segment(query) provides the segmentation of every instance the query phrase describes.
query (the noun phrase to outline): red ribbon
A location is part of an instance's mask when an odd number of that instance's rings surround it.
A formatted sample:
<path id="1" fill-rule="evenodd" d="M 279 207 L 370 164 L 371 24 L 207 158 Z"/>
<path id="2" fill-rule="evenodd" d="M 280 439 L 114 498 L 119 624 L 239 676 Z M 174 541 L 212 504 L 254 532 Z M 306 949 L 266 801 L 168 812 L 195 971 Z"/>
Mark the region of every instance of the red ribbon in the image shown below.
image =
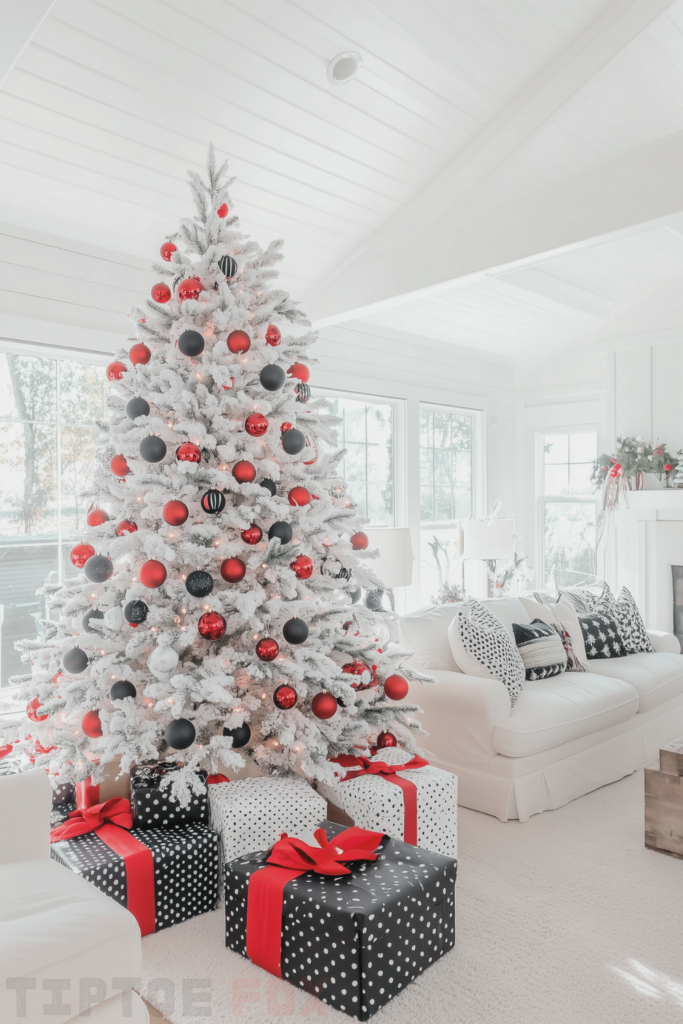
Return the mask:
<path id="1" fill-rule="evenodd" d="M 277 977 L 281 977 L 282 918 L 284 890 L 288 882 L 309 871 L 332 876 L 352 874 L 345 861 L 376 861 L 376 850 L 384 834 L 353 827 L 343 831 L 328 841 L 325 831 L 321 827 L 314 834 L 319 846 L 311 846 L 300 840 L 283 835 L 273 848 L 267 860 L 268 865 L 250 875 L 248 889 L 246 951 L 250 960 Z"/>
<path id="2" fill-rule="evenodd" d="M 155 932 L 155 889 L 154 864 L 151 849 L 130 834 L 133 824 L 130 801 L 117 797 L 108 800 L 101 804 L 72 811 L 65 822 L 50 831 L 50 843 L 71 839 L 77 836 L 93 832 L 114 852 L 124 860 L 126 872 L 127 898 L 127 907 L 137 920 L 143 936 Z"/>
<path id="3" fill-rule="evenodd" d="M 396 765 L 386 763 L 382 761 L 373 761 L 362 755 L 353 759 L 358 770 L 347 773 L 341 781 L 345 782 L 367 775 L 378 775 L 386 780 L 399 786 L 403 790 L 404 804 L 404 842 L 417 846 L 417 788 L 414 782 L 403 778 L 395 773 L 403 771 L 417 769 L 428 766 L 429 762 L 416 754 L 408 763 Z M 348 763 L 342 767 L 351 767 Z"/>

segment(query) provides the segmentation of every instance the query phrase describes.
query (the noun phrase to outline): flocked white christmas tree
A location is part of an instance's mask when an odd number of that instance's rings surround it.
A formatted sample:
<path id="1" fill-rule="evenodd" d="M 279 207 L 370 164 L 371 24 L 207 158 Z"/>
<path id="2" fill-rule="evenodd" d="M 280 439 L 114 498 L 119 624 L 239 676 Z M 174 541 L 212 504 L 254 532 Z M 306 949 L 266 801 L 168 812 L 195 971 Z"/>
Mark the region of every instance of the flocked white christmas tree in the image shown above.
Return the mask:
<path id="1" fill-rule="evenodd" d="M 331 781 L 334 769 L 328 758 L 386 741 L 413 750 L 416 706 L 392 703 L 406 694 L 406 679 L 425 678 L 400 665 L 409 655 L 390 642 L 382 618 L 352 600 L 360 588 L 380 585 L 362 551 L 368 540 L 338 470 L 343 453 L 335 448 L 334 424 L 323 400 L 310 400 L 308 354 L 316 335 L 287 292 L 273 288 L 283 242 L 273 242 L 265 251 L 243 236 L 232 210 L 225 164 L 218 170 L 210 150 L 207 181 L 189 174 L 197 214 L 164 242 L 156 272 L 169 282 L 155 285 L 144 309 L 131 310 L 136 332 L 130 352 L 122 350 L 107 371 L 112 386 L 99 451 L 88 537 L 72 551 L 72 562 L 84 572 L 44 591 L 59 622 L 45 621 L 45 639 L 20 643 L 31 674 L 21 677 L 31 723 L 17 722 L 11 740 L 60 782 L 102 777 L 103 766 L 120 755 L 120 771 L 150 759 L 182 762 L 173 789 L 185 802 L 197 767 L 240 769 L 247 755 L 266 772 L 302 771 L 307 777 Z"/>

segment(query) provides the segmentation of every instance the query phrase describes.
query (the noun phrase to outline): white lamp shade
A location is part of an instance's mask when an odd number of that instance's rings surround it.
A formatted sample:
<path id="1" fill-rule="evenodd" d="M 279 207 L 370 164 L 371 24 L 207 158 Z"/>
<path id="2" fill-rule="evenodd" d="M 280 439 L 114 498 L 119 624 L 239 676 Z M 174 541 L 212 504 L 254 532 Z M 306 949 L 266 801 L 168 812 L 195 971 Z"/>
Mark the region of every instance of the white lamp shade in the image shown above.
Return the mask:
<path id="1" fill-rule="evenodd" d="M 375 528 L 364 530 L 369 539 L 369 549 L 379 549 L 379 558 L 369 559 L 365 565 L 383 582 L 387 590 L 410 585 L 412 581 L 413 563 L 413 553 L 410 528 Z"/>
<path id="2" fill-rule="evenodd" d="M 463 557 L 468 558 L 491 560 L 512 558 L 514 554 L 514 519 L 494 519 L 489 522 L 472 519 L 463 521 Z"/>

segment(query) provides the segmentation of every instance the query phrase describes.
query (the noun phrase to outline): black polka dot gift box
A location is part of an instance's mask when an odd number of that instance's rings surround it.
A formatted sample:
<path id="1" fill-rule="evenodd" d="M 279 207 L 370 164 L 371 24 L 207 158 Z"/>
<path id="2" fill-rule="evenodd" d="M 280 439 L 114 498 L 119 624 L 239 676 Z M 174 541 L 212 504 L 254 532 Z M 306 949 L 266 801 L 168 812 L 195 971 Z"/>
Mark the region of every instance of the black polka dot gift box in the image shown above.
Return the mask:
<path id="1" fill-rule="evenodd" d="M 171 789 L 173 775 L 179 771 L 180 766 L 174 763 L 157 763 L 136 765 L 131 770 L 131 801 L 136 828 L 173 828 L 190 822 L 207 824 L 209 817 L 207 787 L 207 773 L 201 770 L 196 773 L 199 785 L 197 792 L 193 791 L 189 795 L 189 805 L 185 808 L 173 795 Z M 170 777 L 171 781 L 162 785 Z"/>
<path id="2" fill-rule="evenodd" d="M 206 825 L 195 823 L 173 828 L 134 829 L 130 803 L 122 798 L 113 798 L 102 804 L 72 812 L 66 821 L 51 831 L 51 856 L 133 913 L 139 923 L 142 935 L 150 934 L 216 908 L 218 897 L 219 846 L 217 834 Z"/>
<path id="3" fill-rule="evenodd" d="M 323 822 L 314 847 L 295 839 L 283 838 L 269 851 L 249 854 L 232 861 L 226 868 L 226 945 L 278 977 L 320 998 L 323 1002 L 360 1020 L 365 1021 L 450 950 L 455 942 L 455 860 L 389 838 L 380 833 Z"/>
<path id="4" fill-rule="evenodd" d="M 423 757 L 416 757 L 399 748 L 384 748 L 371 758 L 340 758 L 340 779 L 346 779 L 333 786 L 319 783 L 319 791 L 332 803 L 339 807 L 360 827 L 381 831 L 394 838 L 406 841 L 425 849 L 451 857 L 457 857 L 457 776 L 431 765 Z"/>

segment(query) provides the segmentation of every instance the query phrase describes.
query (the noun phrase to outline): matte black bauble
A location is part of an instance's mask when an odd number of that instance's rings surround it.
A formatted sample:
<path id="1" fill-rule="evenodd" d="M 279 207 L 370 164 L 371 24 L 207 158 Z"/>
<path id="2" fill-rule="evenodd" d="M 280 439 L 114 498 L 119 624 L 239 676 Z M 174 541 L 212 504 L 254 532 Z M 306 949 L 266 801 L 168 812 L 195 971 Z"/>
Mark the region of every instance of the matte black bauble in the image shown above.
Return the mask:
<path id="1" fill-rule="evenodd" d="M 283 387 L 286 381 L 286 375 L 285 371 L 281 366 L 274 364 L 268 364 L 260 371 L 260 382 L 263 388 L 272 392 L 279 390 Z"/>
<path id="2" fill-rule="evenodd" d="M 267 490 L 271 496 L 275 496 L 277 492 L 277 488 L 275 483 L 271 478 L 266 478 L 260 482 L 260 486 Z"/>
<path id="3" fill-rule="evenodd" d="M 114 683 L 110 690 L 110 698 L 112 701 L 121 700 L 130 697 L 136 698 L 136 688 L 133 683 L 127 680 L 119 680 Z"/>
<path id="4" fill-rule="evenodd" d="M 196 731 L 192 722 L 184 718 L 180 718 L 169 723 L 165 731 L 165 739 L 169 746 L 177 750 L 185 749 L 193 744 L 196 736 Z"/>
<path id="5" fill-rule="evenodd" d="M 361 600 L 362 594 L 362 589 L 360 588 L 357 590 L 352 592 L 350 596 L 353 604 L 357 603 Z"/>
<path id="6" fill-rule="evenodd" d="M 109 558 L 103 555 L 93 555 L 85 562 L 84 571 L 86 577 L 90 582 L 97 583 L 101 583 L 110 578 L 113 573 L 113 563 Z"/>
<path id="7" fill-rule="evenodd" d="M 309 635 L 309 629 L 305 621 L 299 618 L 292 618 L 285 622 L 283 629 L 283 638 L 290 644 L 297 645 L 305 642 Z"/>
<path id="8" fill-rule="evenodd" d="M 88 657 L 85 651 L 78 648 L 73 648 L 66 651 L 62 659 L 63 668 L 70 674 L 78 674 L 84 671 L 88 664 Z"/>
<path id="9" fill-rule="evenodd" d="M 133 420 L 140 416 L 147 416 L 150 412 L 150 405 L 143 397 L 136 397 L 131 399 L 130 399 L 126 406 L 126 413 L 129 418 Z"/>
<path id="10" fill-rule="evenodd" d="M 278 537 L 283 545 L 291 542 L 293 535 L 293 530 L 290 524 L 283 521 L 277 521 L 269 528 L 268 533 L 269 540 Z"/>
<path id="11" fill-rule="evenodd" d="M 194 597 L 201 598 L 208 596 L 212 592 L 214 585 L 214 581 L 212 576 L 207 572 L 200 570 L 195 570 L 188 575 L 185 583 L 187 591 Z"/>
<path id="12" fill-rule="evenodd" d="M 163 460 L 167 452 L 167 448 L 166 444 L 162 438 L 155 435 L 150 435 L 142 440 L 139 445 L 139 453 L 141 458 L 148 463 L 157 463 Z"/>
<path id="13" fill-rule="evenodd" d="M 219 514 L 225 508 L 226 502 L 225 497 L 221 491 L 215 489 L 211 489 L 204 494 L 201 499 L 201 506 L 204 511 L 210 514 Z"/>
<path id="14" fill-rule="evenodd" d="M 148 607 L 144 601 L 140 600 L 134 600 L 127 603 L 124 609 L 124 617 L 129 624 L 134 625 L 138 625 L 142 623 L 146 620 L 148 613 Z"/>
<path id="15" fill-rule="evenodd" d="M 223 735 L 227 737 L 232 737 L 233 741 L 233 749 L 244 747 L 249 741 L 251 737 L 251 731 L 249 725 L 245 723 L 244 724 L 233 729 L 225 728 L 223 730 Z"/>
<path id="16" fill-rule="evenodd" d="M 201 354 L 205 346 L 205 340 L 201 333 L 195 330 L 186 330 L 178 337 L 178 349 L 185 355 L 189 357 L 195 357 Z"/>
<path id="17" fill-rule="evenodd" d="M 218 261 L 218 265 L 221 271 L 225 276 L 228 281 L 236 275 L 238 268 L 237 263 L 233 257 L 229 255 L 225 255 Z"/>
<path id="18" fill-rule="evenodd" d="M 283 448 L 287 454 L 294 455 L 300 453 L 305 448 L 306 444 L 305 436 L 299 429 L 293 428 L 286 431 L 282 434 L 282 444 Z"/>
<path id="19" fill-rule="evenodd" d="M 104 613 L 99 610 L 90 610 L 83 615 L 82 624 L 85 631 L 91 633 L 96 632 L 90 625 L 91 620 L 102 620 L 104 617 Z"/>

